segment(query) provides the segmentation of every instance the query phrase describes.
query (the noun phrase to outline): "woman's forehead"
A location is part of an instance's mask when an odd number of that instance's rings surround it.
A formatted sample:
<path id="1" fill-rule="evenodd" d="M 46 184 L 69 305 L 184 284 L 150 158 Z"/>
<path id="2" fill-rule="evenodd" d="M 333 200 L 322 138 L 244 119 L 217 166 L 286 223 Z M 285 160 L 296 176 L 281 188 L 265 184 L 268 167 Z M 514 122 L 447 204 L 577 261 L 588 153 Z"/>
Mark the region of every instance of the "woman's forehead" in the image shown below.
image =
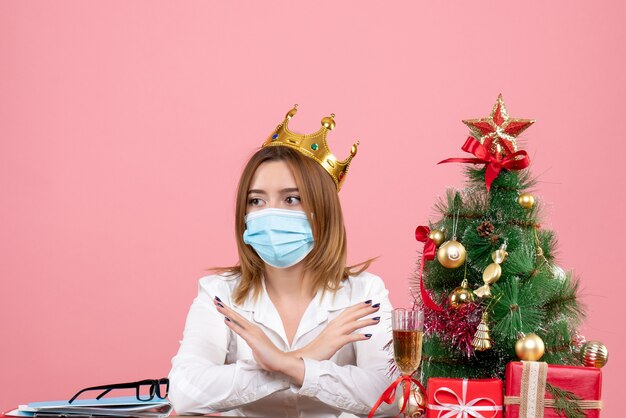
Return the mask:
<path id="1" fill-rule="evenodd" d="M 285 161 L 267 161 L 259 165 L 252 179 L 250 186 L 250 190 L 255 189 L 259 189 L 267 191 L 280 191 L 284 189 L 293 189 L 297 188 L 297 184 L 289 166 Z"/>

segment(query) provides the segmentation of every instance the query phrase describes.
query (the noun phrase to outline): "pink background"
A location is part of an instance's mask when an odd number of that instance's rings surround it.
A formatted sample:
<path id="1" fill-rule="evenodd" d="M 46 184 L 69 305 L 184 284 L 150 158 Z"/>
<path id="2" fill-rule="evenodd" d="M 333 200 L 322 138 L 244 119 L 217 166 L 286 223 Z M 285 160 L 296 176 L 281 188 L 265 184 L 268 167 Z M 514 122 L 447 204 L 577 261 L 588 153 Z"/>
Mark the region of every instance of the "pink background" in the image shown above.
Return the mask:
<path id="1" fill-rule="evenodd" d="M 448 186 L 464 186 L 460 165 L 435 165 L 442 158 L 461 156 L 467 130 L 460 119 L 487 116 L 500 91 L 512 116 L 538 120 L 523 136 L 539 181 L 536 191 L 547 212 L 543 225 L 556 231 L 560 242 L 560 265 L 581 276 L 590 317 L 582 330 L 587 337 L 604 341 L 612 354 L 604 373 L 605 416 L 618 416 L 625 353 L 623 324 L 625 209 L 624 127 L 626 2 L 555 1 L 506 4 L 500 1 L 444 2 L 324 2 L 4 1 L 0 3 L 0 262 L 1 298 L 0 410 L 31 401 L 64 398 L 85 386 L 166 375 L 181 338 L 184 321 L 204 268 L 236 262 L 233 232 L 234 189 L 244 163 L 296 101 L 301 109 L 291 126 L 295 131 L 315 131 L 322 116 L 336 112 L 337 129 L 329 136 L 332 149 L 342 159 L 356 138 L 362 143 L 341 195 L 347 225 L 352 263 L 380 254 L 371 270 L 385 279 L 395 306 L 408 305 L 407 282 L 416 264 L 415 227 L 434 215 L 433 204 Z"/>

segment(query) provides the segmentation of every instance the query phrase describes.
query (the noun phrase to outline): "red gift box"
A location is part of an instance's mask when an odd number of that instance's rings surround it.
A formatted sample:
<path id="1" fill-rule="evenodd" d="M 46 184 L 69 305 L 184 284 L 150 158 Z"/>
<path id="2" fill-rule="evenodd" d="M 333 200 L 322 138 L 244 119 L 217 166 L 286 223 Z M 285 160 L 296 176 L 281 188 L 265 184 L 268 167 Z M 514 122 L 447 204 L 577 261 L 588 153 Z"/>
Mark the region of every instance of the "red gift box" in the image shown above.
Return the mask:
<path id="1" fill-rule="evenodd" d="M 428 400 L 427 413 L 427 418 L 464 418 L 468 417 L 483 418 L 503 418 L 503 411 L 502 382 L 498 379 L 477 379 L 473 380 L 445 378 L 429 378 L 427 386 L 427 396 Z"/>
<path id="2" fill-rule="evenodd" d="M 563 390 L 571 392 L 581 398 L 579 405 L 588 418 L 598 418 L 602 407 L 601 398 L 601 369 L 586 367 L 551 365 L 540 362 L 511 362 L 506 366 L 505 414 L 507 418 L 527 417 L 538 418 L 552 418 L 563 417 L 554 411 L 552 397 L 545 387 L 546 383 Z"/>

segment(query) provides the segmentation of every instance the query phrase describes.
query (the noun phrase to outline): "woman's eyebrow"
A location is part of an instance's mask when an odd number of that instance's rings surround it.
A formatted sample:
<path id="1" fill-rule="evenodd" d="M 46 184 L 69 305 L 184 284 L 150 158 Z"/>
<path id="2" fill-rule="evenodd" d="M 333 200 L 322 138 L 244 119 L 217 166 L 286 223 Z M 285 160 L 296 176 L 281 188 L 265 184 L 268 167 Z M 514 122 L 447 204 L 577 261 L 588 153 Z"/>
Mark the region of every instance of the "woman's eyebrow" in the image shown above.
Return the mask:
<path id="1" fill-rule="evenodd" d="M 266 190 L 256 189 L 250 189 L 249 191 L 248 189 L 248 194 L 254 194 L 252 193 L 261 194 L 268 194 L 264 191 Z"/>
<path id="2" fill-rule="evenodd" d="M 280 193 L 287 193 L 294 192 L 298 192 L 298 188 L 285 188 L 281 190 L 280 189 Z M 248 191 L 248 194 L 256 193 L 259 194 L 267 194 L 264 190 L 260 189 L 252 189 Z"/>

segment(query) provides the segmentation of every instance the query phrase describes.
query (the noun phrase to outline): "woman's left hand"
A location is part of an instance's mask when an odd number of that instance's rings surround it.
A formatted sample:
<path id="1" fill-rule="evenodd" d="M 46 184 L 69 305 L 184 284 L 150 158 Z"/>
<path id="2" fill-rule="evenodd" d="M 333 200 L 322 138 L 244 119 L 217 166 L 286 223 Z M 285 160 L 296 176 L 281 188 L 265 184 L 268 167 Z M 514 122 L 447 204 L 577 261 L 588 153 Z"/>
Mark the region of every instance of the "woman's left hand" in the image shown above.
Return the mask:
<path id="1" fill-rule="evenodd" d="M 282 373 L 290 377 L 293 382 L 301 385 L 304 377 L 304 364 L 302 360 L 289 355 L 278 348 L 273 343 L 261 329 L 257 326 L 232 309 L 216 299 L 214 299 L 214 303 L 218 311 L 225 316 L 225 324 L 232 330 L 245 340 L 252 350 L 254 359 L 260 367 L 268 371 Z"/>

